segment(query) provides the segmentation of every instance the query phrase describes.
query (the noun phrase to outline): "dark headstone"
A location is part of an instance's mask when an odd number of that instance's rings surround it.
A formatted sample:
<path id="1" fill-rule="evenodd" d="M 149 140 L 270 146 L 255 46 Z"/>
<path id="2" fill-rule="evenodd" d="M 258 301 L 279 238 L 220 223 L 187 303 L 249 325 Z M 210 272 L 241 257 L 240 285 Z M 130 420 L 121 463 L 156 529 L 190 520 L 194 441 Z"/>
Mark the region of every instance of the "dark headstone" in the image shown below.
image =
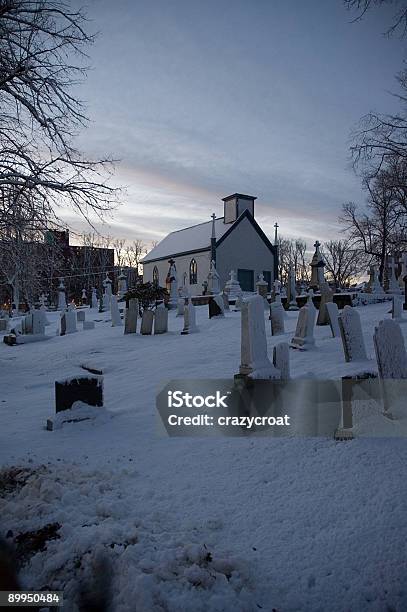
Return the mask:
<path id="1" fill-rule="evenodd" d="M 91 406 L 103 406 L 103 377 L 79 376 L 62 381 L 55 381 L 55 403 L 56 413 L 71 409 L 73 404 L 77 401 L 80 401 Z"/>
<path id="2" fill-rule="evenodd" d="M 211 317 L 221 316 L 224 314 L 221 308 L 217 303 L 213 297 L 212 296 L 209 300 L 208 304 L 209 308 L 209 319 L 213 318 Z"/>

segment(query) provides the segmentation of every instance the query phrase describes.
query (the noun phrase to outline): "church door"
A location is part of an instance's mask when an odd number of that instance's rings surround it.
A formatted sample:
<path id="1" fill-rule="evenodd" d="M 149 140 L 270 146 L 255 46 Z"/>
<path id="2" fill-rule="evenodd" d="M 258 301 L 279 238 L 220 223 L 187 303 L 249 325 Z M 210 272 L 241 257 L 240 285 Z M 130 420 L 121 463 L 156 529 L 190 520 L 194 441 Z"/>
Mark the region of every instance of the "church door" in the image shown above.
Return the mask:
<path id="1" fill-rule="evenodd" d="M 253 292 L 254 290 L 254 271 L 245 269 L 238 269 L 238 280 L 242 291 Z"/>

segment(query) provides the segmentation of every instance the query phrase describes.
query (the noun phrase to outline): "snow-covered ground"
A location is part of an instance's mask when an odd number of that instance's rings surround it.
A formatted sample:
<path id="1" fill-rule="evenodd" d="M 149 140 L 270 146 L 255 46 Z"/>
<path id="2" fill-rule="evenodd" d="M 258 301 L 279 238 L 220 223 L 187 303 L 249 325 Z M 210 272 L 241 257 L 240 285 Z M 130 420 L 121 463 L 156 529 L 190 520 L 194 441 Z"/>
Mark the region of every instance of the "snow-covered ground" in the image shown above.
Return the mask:
<path id="1" fill-rule="evenodd" d="M 179 378 L 231 378 L 238 370 L 240 354 L 240 313 L 229 312 L 225 318 L 208 320 L 206 306 L 196 309 L 200 333 L 181 337 L 182 319 L 170 312 L 169 334 L 157 336 L 123 335 L 123 329 L 101 320 L 94 329 L 56 338 L 56 314 L 47 314 L 52 321 L 46 332 L 54 337 L 46 342 L 10 347 L 0 344 L 0 466 L 20 466 L 32 471 L 17 474 L 13 485 L 0 491 L 0 536 L 32 531 L 56 522 L 57 539 L 49 539 L 45 549 L 32 556 L 21 571 L 25 587 L 32 589 L 50 588 L 65 591 L 65 610 L 71 610 L 78 578 L 86 578 L 102 554 L 112 563 L 114 609 L 142 612 L 265 611 L 398 611 L 407 610 L 407 520 L 407 442 L 405 438 L 363 436 L 362 422 L 358 424 L 361 435 L 348 443 L 324 438 L 168 438 L 158 434 L 154 396 L 164 382 Z M 104 370 L 105 406 L 112 418 L 65 425 L 52 433 L 43 428 L 54 411 L 54 381 L 80 372 L 81 363 Z M 291 351 L 291 375 L 336 378 L 361 369 L 361 364 L 345 363 L 340 339 L 331 337 L 329 326 L 316 328 L 316 348 L 309 352 Z M 359 307 L 369 361 L 362 365 L 376 370 L 372 338 L 375 323 L 389 316 L 390 303 Z M 292 339 L 298 312 L 287 312 L 286 335 L 273 338 L 266 320 L 270 356 L 274 343 Z M 372 420 L 390 437 L 405 427 L 404 423 L 386 421 L 374 404 Z M 88 310 L 88 320 L 108 317 Z M 407 323 L 402 330 L 407 338 Z"/>

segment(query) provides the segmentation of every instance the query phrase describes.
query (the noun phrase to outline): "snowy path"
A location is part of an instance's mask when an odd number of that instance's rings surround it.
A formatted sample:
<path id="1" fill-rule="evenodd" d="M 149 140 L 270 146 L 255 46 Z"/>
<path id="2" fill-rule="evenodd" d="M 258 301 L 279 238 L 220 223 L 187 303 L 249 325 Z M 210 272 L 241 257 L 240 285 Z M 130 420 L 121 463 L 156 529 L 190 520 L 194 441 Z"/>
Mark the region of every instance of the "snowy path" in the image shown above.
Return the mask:
<path id="1" fill-rule="evenodd" d="M 109 323 L 97 323 L 98 328 L 42 343 L 10 348 L 0 344 L 0 465 L 45 465 L 47 470 L 32 478 L 15 496 L 0 502 L 1 532 L 35 529 L 55 520 L 62 525 L 61 539 L 50 542 L 47 551 L 33 557 L 24 574 L 28 585 L 40 587 L 52 576 L 69 593 L 73 586 L 73 559 L 77 554 L 93 556 L 86 551 L 110 542 L 122 542 L 134 532 L 137 542 L 110 550 L 121 576 L 116 604 L 119 609 L 130 609 L 126 596 L 137 602 L 137 611 L 185 611 L 273 610 L 403 610 L 407 608 L 406 566 L 407 440 L 358 438 L 347 444 L 324 439 L 171 439 L 158 437 L 154 401 L 160 381 L 183 377 L 193 378 L 230 377 L 238 370 L 240 314 L 230 313 L 225 320 L 208 321 L 206 308 L 198 309 L 199 334 L 181 337 L 182 319 L 170 315 L 170 335 L 153 337 L 123 336 L 123 328 L 111 328 Z M 104 368 L 106 408 L 115 415 L 107 424 L 74 424 L 52 433 L 42 428 L 53 411 L 53 381 L 76 372 L 83 361 Z M 317 328 L 317 349 L 311 353 L 291 352 L 293 376 L 315 373 L 319 378 L 338 376 L 356 367 L 344 362 L 340 340 L 330 338 L 329 327 Z M 388 314 L 389 304 L 360 308 L 368 355 L 373 358 L 373 325 Z M 206 567 L 196 549 L 189 550 L 191 542 L 212 552 L 215 565 L 221 557 L 230 560 L 232 579 L 224 565 Z M 286 339 L 291 339 L 297 313 L 288 313 Z M 174 579 L 174 564 L 183 571 Z M 269 350 L 281 337 L 269 339 Z M 209 575 L 218 572 L 214 585 Z M 46 329 L 52 334 L 55 324 Z"/>

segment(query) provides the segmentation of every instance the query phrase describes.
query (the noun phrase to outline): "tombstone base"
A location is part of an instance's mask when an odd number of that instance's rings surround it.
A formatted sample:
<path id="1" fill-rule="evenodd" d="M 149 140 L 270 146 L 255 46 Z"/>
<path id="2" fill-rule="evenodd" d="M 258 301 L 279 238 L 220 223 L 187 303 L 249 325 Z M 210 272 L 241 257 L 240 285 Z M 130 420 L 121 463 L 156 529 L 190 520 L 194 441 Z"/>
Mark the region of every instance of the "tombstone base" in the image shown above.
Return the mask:
<path id="1" fill-rule="evenodd" d="M 338 441 L 348 441 L 354 439 L 354 435 L 352 430 L 350 429 L 343 428 L 339 428 L 335 431 L 334 435 L 334 439 Z"/>

